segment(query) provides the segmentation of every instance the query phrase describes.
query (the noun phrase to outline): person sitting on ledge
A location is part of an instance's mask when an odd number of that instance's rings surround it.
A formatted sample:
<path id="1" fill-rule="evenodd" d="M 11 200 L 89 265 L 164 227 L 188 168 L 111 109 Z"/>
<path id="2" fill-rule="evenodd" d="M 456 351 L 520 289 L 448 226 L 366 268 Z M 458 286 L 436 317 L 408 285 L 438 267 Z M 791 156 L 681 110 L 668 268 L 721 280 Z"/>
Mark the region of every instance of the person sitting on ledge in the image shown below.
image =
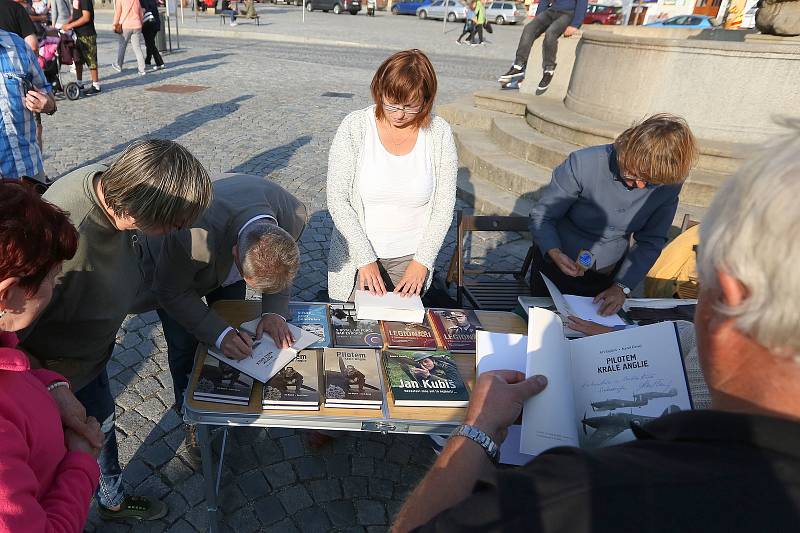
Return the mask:
<path id="1" fill-rule="evenodd" d="M 661 253 L 676 212 L 682 184 L 697 158 L 696 141 L 687 123 L 681 118 L 667 114 L 656 114 L 622 132 L 612 144 L 585 148 L 571 153 L 563 163 L 554 169 L 550 183 L 544 188 L 530 215 L 530 231 L 536 245 L 531 273 L 531 291 L 534 296 L 550 296 L 540 274 L 547 276 L 563 293 L 595 297 L 601 315 L 610 315 L 619 311 L 628 295 L 643 279 Z M 635 244 L 629 247 L 632 235 Z"/>
<path id="2" fill-rule="evenodd" d="M 715 532 L 800 531 L 800 333 L 800 283 L 792 266 L 800 263 L 800 241 L 793 236 L 800 224 L 800 212 L 795 205 L 800 189 L 800 132 L 746 165 L 723 185 L 702 222 L 698 262 L 700 293 L 695 321 L 701 365 L 711 394 L 713 409 L 669 414 L 642 427 L 632 426 L 637 441 L 589 451 L 565 446 L 550 449 L 520 468 L 497 469 L 482 445 L 465 436 L 453 436 L 434 465 L 400 510 L 393 533 L 462 531 L 589 532 Z M 506 371 L 483 373 L 472 393 L 465 421 L 499 444 L 522 410 L 523 401 L 545 388 L 547 378 Z"/>

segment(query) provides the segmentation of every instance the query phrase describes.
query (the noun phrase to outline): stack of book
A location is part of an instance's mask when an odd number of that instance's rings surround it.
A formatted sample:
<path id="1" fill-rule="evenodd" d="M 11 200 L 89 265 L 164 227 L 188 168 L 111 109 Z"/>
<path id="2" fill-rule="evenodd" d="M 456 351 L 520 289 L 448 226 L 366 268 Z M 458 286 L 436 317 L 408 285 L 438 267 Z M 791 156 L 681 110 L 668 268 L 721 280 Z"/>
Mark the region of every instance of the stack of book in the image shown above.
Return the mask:
<path id="1" fill-rule="evenodd" d="M 430 350 L 435 350 L 437 346 L 436 338 L 427 318 L 425 318 L 422 323 L 414 323 L 390 321 L 384 321 L 380 323 L 387 348 L 407 349 Z"/>
<path id="2" fill-rule="evenodd" d="M 473 310 L 438 309 L 428 309 L 428 316 L 439 345 L 442 349 L 457 353 L 474 353 L 476 349 L 476 331 L 482 329 L 479 319 Z"/>
<path id="3" fill-rule="evenodd" d="M 288 364 L 267 382 L 263 389 L 263 409 L 308 410 L 318 410 L 320 402 L 319 383 L 319 371 L 318 366 L 319 350 L 304 350 L 299 352 L 295 359 Z"/>
<path id="4" fill-rule="evenodd" d="M 371 349 L 325 348 L 323 359 L 324 369 L 325 407 L 356 408 L 365 408 L 376 409 L 381 407 L 383 400 L 383 391 L 377 350 Z"/>
<path id="5" fill-rule="evenodd" d="M 308 346 L 308 348 L 313 349 L 322 348 L 331 346 L 331 334 L 328 317 L 328 306 L 324 304 L 313 304 L 294 302 L 289 304 L 289 311 L 290 317 L 288 321 L 303 330 L 310 332 L 321 339 Z"/>
<path id="6" fill-rule="evenodd" d="M 195 400 L 208 402 L 238 405 L 248 405 L 252 391 L 254 382 L 252 377 L 213 357 L 206 357 L 193 396 Z"/>
<path id="7" fill-rule="evenodd" d="M 388 385 L 391 389 L 395 406 L 435 407 L 462 407 L 468 404 L 468 392 L 450 351 L 384 350 L 383 357 Z"/>

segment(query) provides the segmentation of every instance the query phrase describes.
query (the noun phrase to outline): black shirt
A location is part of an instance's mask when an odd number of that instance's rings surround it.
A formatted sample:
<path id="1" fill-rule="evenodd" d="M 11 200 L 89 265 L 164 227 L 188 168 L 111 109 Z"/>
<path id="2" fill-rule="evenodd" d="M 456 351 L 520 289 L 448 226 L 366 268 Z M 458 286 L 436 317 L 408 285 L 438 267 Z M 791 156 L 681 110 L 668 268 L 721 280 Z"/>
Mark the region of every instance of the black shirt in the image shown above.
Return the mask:
<path id="1" fill-rule="evenodd" d="M 94 24 L 94 11 L 93 0 L 72 0 L 73 11 L 72 12 L 72 20 L 74 21 L 79 19 L 82 15 L 82 11 L 89 11 L 90 15 L 90 21 L 83 25 L 72 28 L 78 36 L 89 36 L 96 35 L 96 32 Z M 76 8 L 76 4 L 79 6 Z"/>
<path id="2" fill-rule="evenodd" d="M 776 418 L 743 415 L 716 411 L 692 411 L 663 417 L 642 428 L 633 427 L 638 440 L 623 445 L 588 451 L 567 447 L 556 448 L 541 455 L 522 468 L 497 470 L 494 481 L 477 483 L 473 495 L 417 530 L 424 533 L 433 532 L 478 531 L 599 533 L 770 532 L 800 532 L 800 423 Z"/>
<path id="3" fill-rule="evenodd" d="M 36 33 L 34 25 L 24 7 L 11 0 L 0 0 L 0 29 L 19 35 L 23 39 L 28 36 Z"/>

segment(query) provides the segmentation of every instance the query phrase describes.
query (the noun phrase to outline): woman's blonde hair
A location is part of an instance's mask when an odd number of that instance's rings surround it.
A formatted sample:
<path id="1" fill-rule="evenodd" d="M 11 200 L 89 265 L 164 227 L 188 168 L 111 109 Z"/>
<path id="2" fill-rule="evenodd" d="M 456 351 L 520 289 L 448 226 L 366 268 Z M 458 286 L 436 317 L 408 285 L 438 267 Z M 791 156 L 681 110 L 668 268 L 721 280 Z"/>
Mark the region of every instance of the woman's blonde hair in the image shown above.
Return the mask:
<path id="1" fill-rule="evenodd" d="M 128 146 L 101 176 L 100 184 L 107 206 L 119 217 L 129 216 L 133 218 L 140 229 L 177 228 L 190 226 L 205 210 L 211 202 L 212 196 L 211 180 L 204 166 L 182 145 L 169 140 L 152 139 L 137 141 Z"/>
<path id="2" fill-rule="evenodd" d="M 427 56 L 421 50 L 413 49 L 395 53 L 383 62 L 375 74 L 371 84 L 371 93 L 376 106 L 376 117 L 380 120 L 385 119 L 385 112 L 383 106 L 383 100 L 387 97 L 396 103 L 406 105 L 410 102 L 420 102 L 420 111 L 409 124 L 413 127 L 422 128 L 429 126 L 434 101 L 437 91 L 437 78 L 433 67 Z"/>
<path id="3" fill-rule="evenodd" d="M 618 165 L 623 176 L 641 179 L 653 184 L 673 185 L 683 182 L 698 158 L 698 152 L 696 140 L 684 118 L 665 113 L 658 113 L 632 126 L 621 133 L 614 142 Z"/>

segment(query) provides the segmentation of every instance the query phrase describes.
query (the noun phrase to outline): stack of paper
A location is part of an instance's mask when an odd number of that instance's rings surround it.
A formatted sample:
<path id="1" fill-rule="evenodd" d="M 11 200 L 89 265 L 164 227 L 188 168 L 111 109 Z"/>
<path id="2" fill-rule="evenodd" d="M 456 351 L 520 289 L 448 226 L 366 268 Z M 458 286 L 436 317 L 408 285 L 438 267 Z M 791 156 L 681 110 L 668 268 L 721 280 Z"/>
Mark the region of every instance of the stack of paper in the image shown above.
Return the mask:
<path id="1" fill-rule="evenodd" d="M 358 320 L 377 320 L 422 323 L 425 315 L 425 310 L 419 295 L 404 296 L 398 293 L 388 292 L 382 296 L 374 295 L 368 291 L 356 290 L 355 305 Z"/>

